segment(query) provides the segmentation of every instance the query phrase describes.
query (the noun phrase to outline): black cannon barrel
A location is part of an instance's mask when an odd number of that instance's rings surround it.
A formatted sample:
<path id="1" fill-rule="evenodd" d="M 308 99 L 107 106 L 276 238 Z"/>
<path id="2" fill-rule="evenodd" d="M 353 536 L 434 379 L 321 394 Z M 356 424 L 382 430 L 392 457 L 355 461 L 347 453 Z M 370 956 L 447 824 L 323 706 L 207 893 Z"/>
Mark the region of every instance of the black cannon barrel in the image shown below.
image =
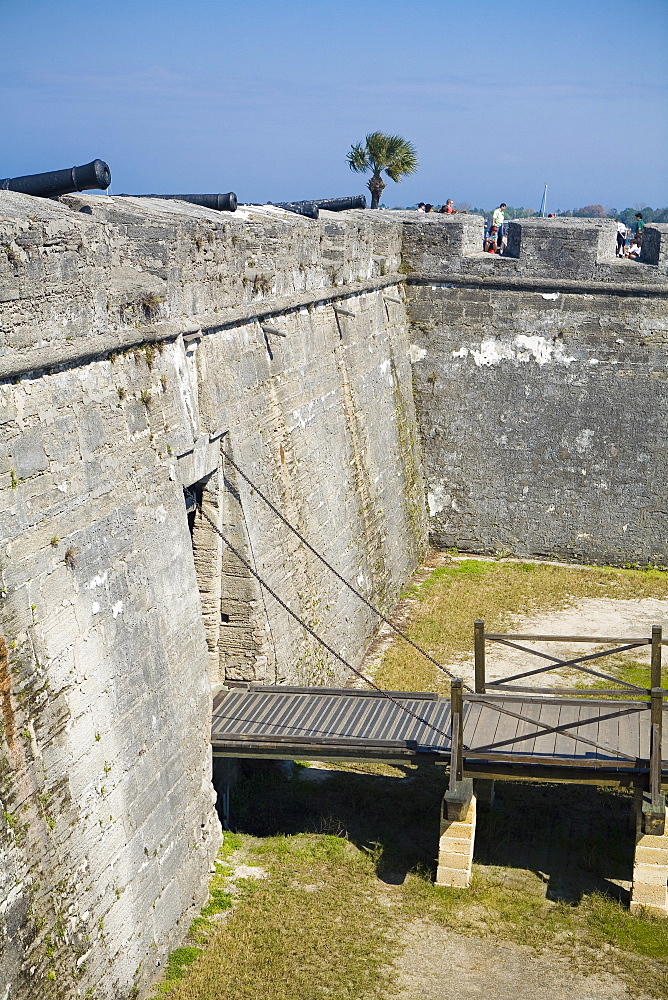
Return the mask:
<path id="1" fill-rule="evenodd" d="M 320 209 L 330 211 L 337 212 L 355 209 L 365 209 L 367 206 L 366 197 L 363 195 L 352 196 L 329 199 L 320 199 L 313 202 Z"/>
<path id="2" fill-rule="evenodd" d="M 297 202 L 275 203 L 275 207 L 279 207 L 287 211 L 302 215 L 314 219 L 318 219 L 319 215 L 319 211 L 318 204 L 313 201 L 301 201 Z"/>
<path id="3" fill-rule="evenodd" d="M 98 158 L 87 164 L 60 170 L 0 180 L 0 190 L 9 190 L 41 197 L 53 197 L 64 194 L 93 189 L 107 190 L 111 182 L 111 173 L 108 164 Z"/>
<path id="4" fill-rule="evenodd" d="M 234 212 L 237 208 L 237 196 L 233 191 L 228 193 L 206 194 L 155 194 L 133 195 L 121 195 L 124 197 L 144 197 L 157 198 L 167 200 L 177 200 L 186 202 L 219 211 L 227 211 Z"/>

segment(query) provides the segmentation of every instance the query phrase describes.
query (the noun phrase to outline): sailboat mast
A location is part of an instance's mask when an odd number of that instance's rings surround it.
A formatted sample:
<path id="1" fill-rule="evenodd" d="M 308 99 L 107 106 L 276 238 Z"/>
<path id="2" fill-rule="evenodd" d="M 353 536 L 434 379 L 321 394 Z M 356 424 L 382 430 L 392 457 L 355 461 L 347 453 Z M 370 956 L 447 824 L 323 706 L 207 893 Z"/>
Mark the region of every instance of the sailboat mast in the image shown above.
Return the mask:
<path id="1" fill-rule="evenodd" d="M 548 186 L 549 185 L 545 184 L 540 209 L 540 213 L 541 217 L 545 217 L 546 213 L 547 203 L 547 194 Z"/>

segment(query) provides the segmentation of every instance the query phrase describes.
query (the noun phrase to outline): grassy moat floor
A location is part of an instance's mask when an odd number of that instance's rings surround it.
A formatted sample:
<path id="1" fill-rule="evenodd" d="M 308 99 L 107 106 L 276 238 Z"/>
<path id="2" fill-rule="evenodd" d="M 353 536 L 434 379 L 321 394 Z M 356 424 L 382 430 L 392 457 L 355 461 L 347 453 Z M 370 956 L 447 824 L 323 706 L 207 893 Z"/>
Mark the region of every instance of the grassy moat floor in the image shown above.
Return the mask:
<path id="1" fill-rule="evenodd" d="M 623 1000 L 627 998 L 668 998 L 668 920 L 632 915 L 627 911 L 634 845 L 630 794 L 591 787 L 497 782 L 495 804 L 479 803 L 473 885 L 466 891 L 433 885 L 444 771 L 441 767 L 346 764 L 309 766 L 299 763 L 247 762 L 230 804 L 235 833 L 226 833 L 207 905 L 150 996 L 182 1000 L 432 1000 L 539 1000 Z M 466 663 L 471 649 L 472 620 L 485 617 L 489 629 L 505 629 L 520 618 L 563 612 L 583 601 L 619 601 L 628 617 L 634 603 L 655 615 L 668 600 L 668 574 L 662 572 L 563 567 L 549 564 L 439 559 L 406 594 L 402 612 L 410 635 L 445 664 Z M 416 653 L 394 641 L 373 656 L 373 678 L 387 688 L 447 690 L 432 666 L 416 663 Z M 645 676 L 645 663 L 614 657 L 606 666 L 621 678 Z"/>

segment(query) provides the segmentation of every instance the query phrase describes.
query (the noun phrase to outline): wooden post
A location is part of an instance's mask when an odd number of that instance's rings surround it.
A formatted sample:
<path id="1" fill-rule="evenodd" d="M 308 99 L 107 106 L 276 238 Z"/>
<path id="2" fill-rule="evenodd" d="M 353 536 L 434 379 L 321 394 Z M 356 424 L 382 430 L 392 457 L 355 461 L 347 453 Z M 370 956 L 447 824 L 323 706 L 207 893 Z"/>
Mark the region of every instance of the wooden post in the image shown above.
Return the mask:
<path id="1" fill-rule="evenodd" d="M 449 790 L 453 793 L 457 782 L 461 782 L 463 775 L 462 755 L 463 751 L 463 690 L 461 678 L 456 678 L 451 681 L 451 716 L 452 720 L 451 731 L 451 753 Z"/>
<path id="2" fill-rule="evenodd" d="M 475 669 L 475 689 L 476 693 L 485 693 L 485 635 L 484 628 L 485 624 L 484 620 L 476 620 L 474 624 L 474 647 Z"/>
<path id="3" fill-rule="evenodd" d="M 476 801 L 473 792 L 473 782 L 471 778 L 463 779 L 463 682 L 459 677 L 451 680 L 451 746 L 449 788 L 444 795 L 442 805 L 438 864 L 436 882 L 441 885 L 466 887 L 470 884 L 476 820 Z"/>
<path id="4" fill-rule="evenodd" d="M 658 806 L 660 801 L 661 781 L 662 731 L 663 699 L 661 692 L 661 653 L 662 631 L 661 626 L 652 626 L 651 662 L 651 726 L 650 749 L 650 793 L 652 806 Z"/>

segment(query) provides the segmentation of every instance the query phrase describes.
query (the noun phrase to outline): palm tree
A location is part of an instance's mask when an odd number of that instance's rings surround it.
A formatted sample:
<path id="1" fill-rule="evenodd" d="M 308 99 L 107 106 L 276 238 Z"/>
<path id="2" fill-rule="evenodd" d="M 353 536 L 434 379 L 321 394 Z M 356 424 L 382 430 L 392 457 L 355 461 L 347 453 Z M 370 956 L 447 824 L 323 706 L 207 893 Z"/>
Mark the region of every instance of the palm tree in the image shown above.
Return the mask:
<path id="1" fill-rule="evenodd" d="M 362 173 L 373 171 L 372 176 L 367 184 L 372 196 L 371 208 L 378 208 L 381 195 L 386 185 L 381 175 L 383 171 L 391 180 L 398 182 L 402 176 L 414 173 L 418 166 L 417 154 L 414 145 L 398 136 L 387 135 L 381 132 L 374 132 L 366 136 L 365 142 L 352 146 L 346 157 L 352 171 Z"/>

